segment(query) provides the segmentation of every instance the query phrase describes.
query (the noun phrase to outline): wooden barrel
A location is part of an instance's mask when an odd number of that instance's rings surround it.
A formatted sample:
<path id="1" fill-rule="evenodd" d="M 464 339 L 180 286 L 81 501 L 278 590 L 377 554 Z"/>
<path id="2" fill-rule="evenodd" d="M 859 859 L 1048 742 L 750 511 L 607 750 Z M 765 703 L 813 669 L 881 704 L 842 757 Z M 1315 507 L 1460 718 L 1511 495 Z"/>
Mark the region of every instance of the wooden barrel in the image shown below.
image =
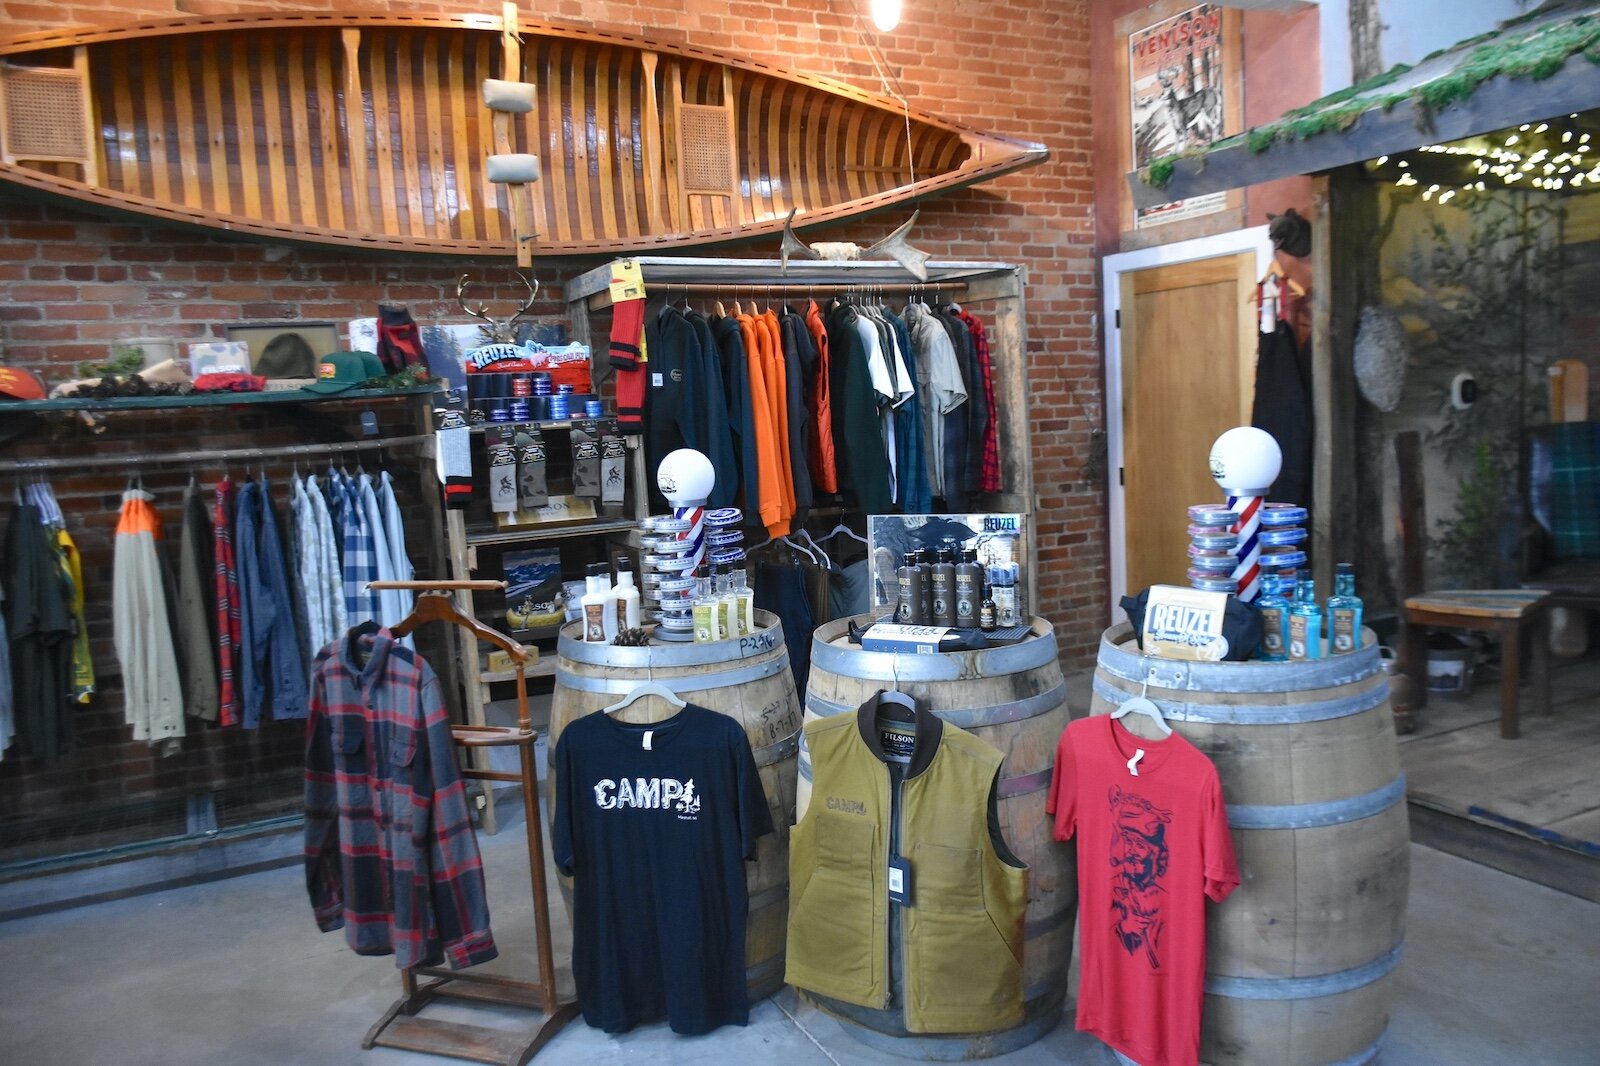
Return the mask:
<path id="1" fill-rule="evenodd" d="M 1200 1058 L 1214 1066 L 1353 1064 L 1375 1059 L 1388 1022 L 1392 975 L 1400 954 L 1409 881 L 1409 834 L 1405 792 L 1384 671 L 1370 630 L 1359 652 L 1303 663 L 1190 663 L 1142 657 L 1126 623 L 1104 633 L 1093 683 L 1092 714 L 1108 713 L 1144 687 L 1173 727 L 1212 759 L 1219 772 L 1243 883 L 1223 904 L 1209 908 L 1206 992 Z"/>
<path id="2" fill-rule="evenodd" d="M 1016 855 L 1029 865 L 1029 897 L 1025 922 L 1023 1023 L 1009 1029 L 947 1036 L 906 1033 L 900 1010 L 875 1010 L 812 996 L 861 1042 L 899 1056 L 938 1061 L 956 1061 L 1000 1055 L 1031 1044 L 1056 1027 L 1065 1005 L 1077 902 L 1075 857 L 1070 847 L 1053 841 L 1052 821 L 1044 811 L 1057 743 L 1069 717 L 1053 626 L 1035 618 L 1032 635 L 1018 644 L 978 651 L 926 655 L 868 652 L 846 641 L 847 619 L 828 623 L 815 631 L 806 700 L 806 720 L 853 712 L 878 690 L 895 687 L 946 720 L 1006 753 L 999 784 L 999 819 L 1004 838 Z M 801 741 L 798 809 L 804 811 L 810 790 L 810 755 Z"/>
<path id="3" fill-rule="evenodd" d="M 570 625 L 560 636 L 549 736 L 552 754 L 563 729 L 572 721 L 614 703 L 643 681 L 660 682 L 684 700 L 737 719 L 747 731 L 776 830 L 760 839 L 757 863 L 747 864 L 748 912 L 746 948 L 747 977 L 751 1003 L 774 993 L 783 986 L 788 904 L 788 836 L 795 812 L 797 754 L 801 713 L 781 626 L 770 612 L 756 611 L 757 632 L 747 637 L 708 644 L 662 643 L 644 647 L 617 647 L 578 640 L 579 625 Z M 546 808 L 553 815 L 555 778 L 553 757 Z M 561 878 L 561 891 L 571 914 L 571 881 Z M 634 721 L 627 709 L 617 713 L 621 720 Z"/>

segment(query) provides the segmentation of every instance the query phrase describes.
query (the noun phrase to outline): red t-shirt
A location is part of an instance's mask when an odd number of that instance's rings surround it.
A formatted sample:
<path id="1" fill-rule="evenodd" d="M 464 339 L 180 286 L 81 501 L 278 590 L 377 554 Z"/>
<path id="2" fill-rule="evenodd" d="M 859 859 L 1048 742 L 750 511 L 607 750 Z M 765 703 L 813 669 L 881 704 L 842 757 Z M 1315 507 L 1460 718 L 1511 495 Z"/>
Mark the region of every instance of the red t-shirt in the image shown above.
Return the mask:
<path id="1" fill-rule="evenodd" d="M 1061 842 L 1077 835 L 1081 972 L 1076 1025 L 1144 1066 L 1193 1066 L 1198 1060 L 1205 964 L 1205 897 L 1220 903 L 1240 882 L 1217 771 L 1209 759 L 1179 734 L 1155 741 L 1139 738 L 1107 714 L 1071 722 L 1060 739 L 1046 810 L 1055 816 L 1055 838 Z M 1141 748 L 1144 753 L 1132 774 L 1127 764 Z"/>

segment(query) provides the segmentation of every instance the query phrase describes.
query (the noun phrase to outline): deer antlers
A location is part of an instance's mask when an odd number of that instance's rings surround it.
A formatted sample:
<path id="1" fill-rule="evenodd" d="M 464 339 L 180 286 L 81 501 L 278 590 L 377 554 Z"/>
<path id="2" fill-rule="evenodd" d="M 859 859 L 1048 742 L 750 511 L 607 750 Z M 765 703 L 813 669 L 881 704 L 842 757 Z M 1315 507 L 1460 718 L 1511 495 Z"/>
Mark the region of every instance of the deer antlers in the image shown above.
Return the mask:
<path id="1" fill-rule="evenodd" d="M 464 312 L 488 324 L 479 328 L 484 332 L 489 343 L 515 343 L 511 327 L 517 320 L 530 311 L 536 299 L 540 284 L 529 279 L 519 271 L 515 274 L 528 289 L 528 297 L 518 309 L 507 318 L 496 318 L 489 315 L 487 303 L 482 303 L 475 309 L 467 303 L 465 295 L 469 282 L 469 275 L 465 273 L 459 279 L 456 293 L 459 304 Z"/>

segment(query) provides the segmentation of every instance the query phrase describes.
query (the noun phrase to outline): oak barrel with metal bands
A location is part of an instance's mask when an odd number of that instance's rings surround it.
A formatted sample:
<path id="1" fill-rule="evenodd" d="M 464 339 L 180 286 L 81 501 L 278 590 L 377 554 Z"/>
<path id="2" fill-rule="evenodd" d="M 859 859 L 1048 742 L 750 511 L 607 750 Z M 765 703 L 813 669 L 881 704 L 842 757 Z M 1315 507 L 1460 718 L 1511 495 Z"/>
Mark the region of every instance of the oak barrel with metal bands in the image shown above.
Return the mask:
<path id="1" fill-rule="evenodd" d="M 1219 771 L 1243 884 L 1222 904 L 1208 909 L 1207 971 L 1201 1059 L 1216 1066 L 1291 1066 L 1364 1063 L 1376 1057 L 1387 1026 L 1393 971 L 1400 955 L 1409 882 L 1409 834 L 1405 792 L 1387 687 L 1375 639 L 1368 630 L 1361 651 L 1307 662 L 1190 663 L 1142 657 L 1126 623 L 1104 633 L 1093 682 L 1092 714 L 1108 713 L 1142 690 L 1158 704 L 1170 725 L 1211 758 Z"/>
<path id="2" fill-rule="evenodd" d="M 937 1061 L 956 1061 L 1005 1054 L 1039 1040 L 1059 1022 L 1066 999 L 1077 900 L 1075 859 L 1071 847 L 1053 841 L 1051 820 L 1044 811 L 1056 745 L 1069 717 L 1053 626 L 1034 618 L 1031 635 L 1017 644 L 976 651 L 920 655 L 866 651 L 846 641 L 847 619 L 827 623 L 814 632 L 805 714 L 807 720 L 854 712 L 878 690 L 897 688 L 946 721 L 992 744 L 1007 756 L 1000 772 L 998 814 L 1005 842 L 1029 867 L 1029 898 L 1025 921 L 1024 978 L 1025 1021 L 1010 1029 L 947 1036 L 906 1033 L 901 1011 L 869 1009 L 818 998 L 819 1005 L 841 1020 L 850 1035 L 875 1048 L 906 1057 Z M 798 811 L 804 811 L 811 787 L 810 755 L 801 739 Z"/>
<path id="3" fill-rule="evenodd" d="M 563 729 L 575 719 L 616 702 L 639 684 L 651 680 L 665 685 L 683 700 L 735 718 L 744 726 L 760 773 L 776 832 L 760 838 L 757 862 L 746 865 L 749 898 L 746 950 L 748 988 L 752 1002 L 775 993 L 783 984 L 788 904 L 788 836 L 795 812 L 796 767 L 801 711 L 781 627 L 772 613 L 756 611 L 757 631 L 748 637 L 706 644 L 683 643 L 624 648 L 581 641 L 577 624 L 565 627 L 559 639 L 548 748 L 553 754 Z M 546 808 L 554 816 L 555 774 L 552 756 Z M 571 881 L 562 877 L 561 890 L 571 914 Z M 626 708 L 618 713 L 619 720 L 637 721 Z"/>

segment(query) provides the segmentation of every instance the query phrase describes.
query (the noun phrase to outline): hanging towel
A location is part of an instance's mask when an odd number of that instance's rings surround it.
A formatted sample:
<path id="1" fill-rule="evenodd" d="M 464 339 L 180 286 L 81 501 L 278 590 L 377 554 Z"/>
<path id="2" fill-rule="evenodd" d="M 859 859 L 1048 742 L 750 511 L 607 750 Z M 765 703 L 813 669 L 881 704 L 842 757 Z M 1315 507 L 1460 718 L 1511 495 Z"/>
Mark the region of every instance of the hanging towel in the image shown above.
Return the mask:
<path id="1" fill-rule="evenodd" d="M 161 520 L 151 504 L 153 496 L 139 489 L 130 489 L 123 494 L 123 504 L 114 539 L 113 580 L 113 640 L 122 675 L 125 719 L 133 729 L 133 740 L 146 740 L 162 755 L 174 754 L 184 733 L 183 696 L 158 549 L 161 532 Z"/>

